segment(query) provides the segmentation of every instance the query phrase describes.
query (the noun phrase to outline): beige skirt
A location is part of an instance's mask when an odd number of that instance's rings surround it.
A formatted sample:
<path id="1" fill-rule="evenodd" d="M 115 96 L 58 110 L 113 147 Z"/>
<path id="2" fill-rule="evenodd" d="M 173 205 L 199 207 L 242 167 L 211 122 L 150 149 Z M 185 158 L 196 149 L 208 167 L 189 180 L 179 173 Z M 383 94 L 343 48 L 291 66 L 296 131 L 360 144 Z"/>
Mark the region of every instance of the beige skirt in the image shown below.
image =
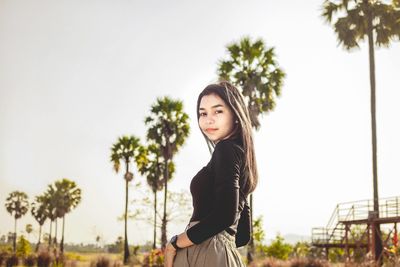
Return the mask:
<path id="1" fill-rule="evenodd" d="M 216 235 L 202 242 L 202 243 L 178 250 L 173 265 L 175 267 L 223 267 L 227 266 L 232 267 L 244 267 L 245 265 L 242 261 L 241 256 L 235 245 L 235 237 L 224 231 L 222 231 Z M 187 227 L 187 229 L 198 223 L 199 222 L 191 222 Z"/>

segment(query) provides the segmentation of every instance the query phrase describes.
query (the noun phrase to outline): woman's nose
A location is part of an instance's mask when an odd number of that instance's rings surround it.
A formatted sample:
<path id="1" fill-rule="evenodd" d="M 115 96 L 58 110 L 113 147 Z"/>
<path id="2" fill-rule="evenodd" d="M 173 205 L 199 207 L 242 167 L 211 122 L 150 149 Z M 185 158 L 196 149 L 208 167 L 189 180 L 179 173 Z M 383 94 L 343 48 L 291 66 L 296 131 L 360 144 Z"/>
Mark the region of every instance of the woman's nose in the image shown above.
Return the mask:
<path id="1" fill-rule="evenodd" d="M 207 125 L 208 124 L 210 124 L 214 123 L 214 119 L 212 117 L 208 116 L 206 120 Z"/>

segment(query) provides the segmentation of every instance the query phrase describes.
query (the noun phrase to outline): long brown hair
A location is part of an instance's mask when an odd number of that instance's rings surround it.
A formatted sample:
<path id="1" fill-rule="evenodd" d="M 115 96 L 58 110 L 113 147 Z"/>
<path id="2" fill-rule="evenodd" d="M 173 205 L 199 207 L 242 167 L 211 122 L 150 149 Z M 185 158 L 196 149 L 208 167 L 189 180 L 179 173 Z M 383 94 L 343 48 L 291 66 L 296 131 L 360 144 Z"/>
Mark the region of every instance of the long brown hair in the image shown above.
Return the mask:
<path id="1" fill-rule="evenodd" d="M 214 94 L 220 97 L 224 101 L 234 114 L 235 118 L 238 122 L 238 128 L 234 136 L 239 136 L 242 140 L 245 157 L 244 163 L 246 172 L 248 173 L 248 178 L 244 187 L 244 191 L 248 194 L 254 191 L 258 182 L 258 174 L 255 156 L 251 121 L 247 107 L 243 96 L 237 88 L 228 82 L 223 81 L 215 84 L 208 85 L 200 94 L 197 101 L 197 108 L 196 112 L 198 122 L 200 117 L 199 108 L 202 97 L 207 95 Z M 206 140 L 208 146 L 210 150 L 215 147 L 215 144 L 201 131 Z"/>

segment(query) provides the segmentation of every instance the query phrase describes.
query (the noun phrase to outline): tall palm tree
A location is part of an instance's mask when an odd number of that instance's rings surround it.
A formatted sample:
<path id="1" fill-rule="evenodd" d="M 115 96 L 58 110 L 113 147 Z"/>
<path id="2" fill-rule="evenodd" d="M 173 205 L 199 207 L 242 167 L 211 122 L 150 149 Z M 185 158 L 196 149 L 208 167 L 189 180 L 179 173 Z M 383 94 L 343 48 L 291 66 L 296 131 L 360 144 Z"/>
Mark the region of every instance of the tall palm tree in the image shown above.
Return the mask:
<path id="1" fill-rule="evenodd" d="M 47 216 L 50 220 L 50 224 L 49 243 L 49 247 L 54 241 L 54 245 L 57 245 L 57 238 L 56 240 L 57 232 L 57 208 L 59 205 L 59 194 L 58 196 L 57 191 L 55 188 L 52 184 L 49 184 L 45 193 L 44 192 L 45 201 L 47 202 L 46 206 L 47 210 L 46 212 Z M 55 234 L 53 239 L 52 237 L 52 226 L 54 222 L 55 224 Z"/>
<path id="2" fill-rule="evenodd" d="M 17 227 L 17 220 L 27 213 L 29 206 L 28 197 L 26 193 L 19 191 L 14 191 L 9 194 L 9 195 L 6 200 L 5 206 L 7 211 L 8 212 L 15 218 L 14 229 L 13 250 L 15 253 L 16 249 Z"/>
<path id="3" fill-rule="evenodd" d="M 226 80 L 237 86 L 241 90 L 244 96 L 249 113 L 252 125 L 256 131 L 261 127 L 259 119 L 260 115 L 272 111 L 276 105 L 275 98 L 280 96 L 285 74 L 283 70 L 278 65 L 273 47 L 267 49 L 263 39 L 258 39 L 253 42 L 249 37 L 244 37 L 238 42 L 227 45 L 228 55 L 228 59 L 220 61 L 217 72 L 220 79 Z M 248 257 L 250 263 L 254 252 L 254 243 L 253 238 L 251 235 Z M 253 222 L 253 196 L 250 194 L 251 222 Z"/>
<path id="4" fill-rule="evenodd" d="M 154 195 L 153 207 L 154 209 L 153 232 L 153 249 L 157 248 L 156 247 L 157 233 L 157 192 L 163 189 L 164 183 L 164 167 L 162 155 L 159 145 L 155 143 L 153 143 L 147 146 L 146 153 L 147 161 L 139 166 L 138 167 L 139 172 L 147 177 L 147 183 L 151 189 Z M 170 178 L 172 177 L 175 169 L 175 166 L 171 160 L 169 163 L 169 170 L 168 170 Z"/>
<path id="5" fill-rule="evenodd" d="M 42 227 L 48 217 L 47 214 L 48 209 L 47 207 L 48 203 L 46 197 L 47 196 L 41 195 L 37 196 L 36 195 L 34 202 L 32 202 L 31 207 L 31 213 L 32 215 L 38 223 L 39 225 L 39 239 L 35 249 L 36 253 L 37 252 L 41 242 L 41 237 Z"/>
<path id="6" fill-rule="evenodd" d="M 161 242 L 162 240 L 162 247 L 165 247 L 167 240 L 166 234 L 167 228 L 167 203 L 168 181 L 170 176 L 168 167 L 170 162 L 172 162 L 173 157 L 184 143 L 189 134 L 188 115 L 183 110 L 183 103 L 179 100 L 174 100 L 168 97 L 157 98 L 156 103 L 152 105 L 149 116 L 145 118 L 145 124 L 149 127 L 147 133 L 147 139 L 159 145 L 164 161 L 164 204 L 163 208 L 162 231 Z"/>
<path id="7" fill-rule="evenodd" d="M 65 219 L 65 215 L 73 209 L 80 203 L 81 199 L 81 189 L 77 187 L 75 182 L 65 178 L 55 182 L 56 193 L 58 196 L 58 204 L 56 208 L 56 213 L 58 218 L 62 218 L 62 236 L 60 244 L 60 250 L 62 254 L 64 250 L 64 237 Z"/>
<path id="8" fill-rule="evenodd" d="M 376 101 L 375 60 L 374 51 L 375 45 L 379 47 L 388 47 L 393 40 L 400 39 L 400 1 L 393 0 L 391 4 L 387 4 L 380 0 L 342 0 L 338 1 L 324 1 L 322 15 L 325 20 L 333 26 L 339 42 L 347 50 L 359 47 L 359 42 L 367 38 L 368 42 L 370 85 L 371 124 L 372 136 L 372 154 L 373 176 L 373 189 L 374 211 L 379 218 L 378 174 L 377 167 L 377 144 L 376 121 Z M 375 240 L 377 241 L 375 247 L 375 256 L 377 260 L 382 252 L 382 242 L 380 236 L 380 232 L 379 225 L 376 225 Z"/>
<path id="9" fill-rule="evenodd" d="M 124 264 L 127 264 L 130 255 L 129 250 L 127 234 L 127 225 L 128 203 L 128 184 L 133 178 L 133 174 L 129 170 L 129 165 L 132 160 L 139 162 L 144 160 L 144 149 L 140 142 L 139 138 L 132 136 L 123 136 L 118 138 L 117 142 L 112 146 L 111 151 L 111 161 L 113 164 L 114 170 L 118 173 L 120 169 L 120 161 L 124 161 L 126 170 L 124 175 L 125 183 L 125 212 L 124 216 L 125 222 L 125 229 L 124 252 Z"/>

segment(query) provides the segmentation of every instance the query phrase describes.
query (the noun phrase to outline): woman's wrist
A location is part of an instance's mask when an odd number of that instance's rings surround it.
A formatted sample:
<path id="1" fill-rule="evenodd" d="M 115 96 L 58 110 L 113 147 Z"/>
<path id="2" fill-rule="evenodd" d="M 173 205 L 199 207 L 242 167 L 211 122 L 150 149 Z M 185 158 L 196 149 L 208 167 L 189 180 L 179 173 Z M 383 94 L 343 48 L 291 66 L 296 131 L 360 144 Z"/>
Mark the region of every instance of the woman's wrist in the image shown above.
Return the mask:
<path id="1" fill-rule="evenodd" d="M 184 232 L 178 235 L 177 236 L 176 245 L 180 248 L 185 248 L 194 245 L 194 244 L 188 237 L 186 233 L 187 232 Z"/>
<path id="2" fill-rule="evenodd" d="M 178 250 L 181 248 L 177 245 L 178 235 L 176 235 L 172 237 L 170 241 L 170 244 L 176 249 L 174 250 Z"/>

